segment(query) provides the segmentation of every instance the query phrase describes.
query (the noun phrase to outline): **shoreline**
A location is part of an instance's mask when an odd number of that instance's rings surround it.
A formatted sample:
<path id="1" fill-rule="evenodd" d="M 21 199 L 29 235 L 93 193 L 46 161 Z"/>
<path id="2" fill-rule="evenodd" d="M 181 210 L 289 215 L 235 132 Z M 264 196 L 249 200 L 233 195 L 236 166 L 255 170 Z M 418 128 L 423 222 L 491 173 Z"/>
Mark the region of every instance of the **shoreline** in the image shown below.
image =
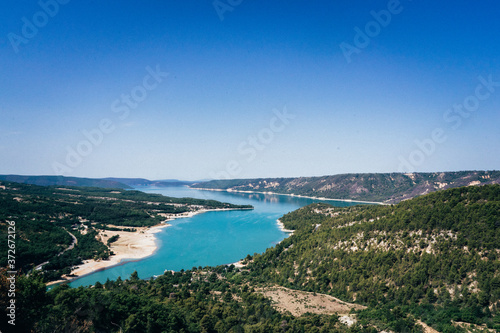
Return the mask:
<path id="1" fill-rule="evenodd" d="M 254 208 L 223 208 L 219 209 L 202 209 L 195 211 L 187 212 L 172 216 L 169 216 L 159 224 L 151 227 L 135 227 L 136 232 L 116 231 L 102 230 L 98 232 L 102 242 L 105 244 L 108 239 L 115 235 L 119 235 L 118 240 L 112 243 L 109 247 L 113 254 L 106 260 L 97 261 L 92 259 L 84 260 L 84 263 L 73 268 L 70 274 L 72 276 L 62 275 L 64 279 L 48 282 L 45 286 L 50 286 L 63 283 L 68 283 L 88 275 L 133 261 L 138 261 L 155 254 L 159 247 L 158 239 L 155 234 L 162 231 L 162 229 L 173 226 L 167 222 L 181 218 L 189 218 L 202 213 L 214 211 L 245 210 L 249 210 Z"/>
<path id="2" fill-rule="evenodd" d="M 280 230 L 286 233 L 287 233 L 291 234 L 289 236 L 293 235 L 295 230 L 286 229 L 283 223 L 280 219 L 278 219 L 276 220 Z"/>
<path id="3" fill-rule="evenodd" d="M 280 230 L 288 234 L 287 238 L 293 235 L 295 230 L 286 229 L 283 223 L 280 219 L 277 219 L 276 222 Z M 246 264 L 242 264 L 245 259 L 240 259 L 239 261 L 228 264 L 225 264 L 228 266 L 233 265 L 237 268 L 242 268 L 246 267 Z"/>
<path id="4" fill-rule="evenodd" d="M 248 191 L 244 190 L 224 189 L 199 188 L 199 187 L 188 187 L 196 190 L 204 190 L 211 191 L 226 192 L 230 193 L 232 192 L 253 194 L 257 193 L 264 194 L 281 195 L 294 197 L 312 199 L 314 200 L 331 201 L 352 202 L 353 203 L 377 204 L 378 205 L 388 205 L 383 202 L 366 201 L 347 199 L 335 199 L 323 197 L 317 197 L 300 195 L 292 194 L 279 193 L 268 191 L 267 192 L 261 191 Z"/>

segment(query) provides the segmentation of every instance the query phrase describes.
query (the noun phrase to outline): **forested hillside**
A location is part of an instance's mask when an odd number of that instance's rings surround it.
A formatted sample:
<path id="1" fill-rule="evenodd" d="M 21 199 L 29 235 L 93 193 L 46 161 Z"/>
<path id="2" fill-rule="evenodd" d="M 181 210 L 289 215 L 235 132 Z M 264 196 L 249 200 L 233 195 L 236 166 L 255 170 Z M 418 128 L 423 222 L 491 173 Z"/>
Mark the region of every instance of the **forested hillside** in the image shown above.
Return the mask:
<path id="1" fill-rule="evenodd" d="M 395 203 L 439 190 L 472 185 L 500 184 L 500 171 L 462 171 L 460 172 L 419 173 L 404 174 L 400 173 L 382 174 L 347 174 L 318 177 L 280 178 L 247 179 L 225 180 L 217 180 L 196 183 L 190 186 L 195 188 L 218 189 L 237 191 L 247 191 L 268 192 L 330 198 L 335 199 L 345 199 L 391 203 Z"/>
<path id="2" fill-rule="evenodd" d="M 433 193 L 392 206 L 359 206 L 339 208 L 324 204 L 312 204 L 282 217 L 285 227 L 295 229 L 294 234 L 263 254 L 248 255 L 244 261 L 245 267 L 224 266 L 199 268 L 174 273 L 168 272 L 154 280 L 141 281 L 135 273 L 127 280 L 109 281 L 91 288 L 72 289 L 62 285 L 47 293 L 38 275 L 20 278 L 18 296 L 24 326 L 38 332 L 364 332 L 422 332 L 419 320 L 432 326 L 440 332 L 494 332 L 500 330 L 500 248 L 500 185 L 460 188 Z M 285 300 L 265 298 L 275 286 L 312 292 L 310 295 L 333 295 L 345 301 L 354 301 L 364 307 L 351 307 L 351 317 L 357 322 L 349 326 L 334 312 L 309 305 L 310 313 L 294 316 L 289 312 L 277 311 Z M 296 296 L 295 301 L 301 303 L 308 300 Z M 2 279 L 0 287 L 6 288 L 6 282 Z M 0 301 L 6 302 L 3 292 Z"/>
<path id="3" fill-rule="evenodd" d="M 235 208 L 253 208 L 249 206 L 241 206 L 209 200 L 185 198 L 174 198 L 134 191 L 128 191 L 121 189 L 109 189 L 86 187 L 49 187 L 0 181 L 0 248 L 8 249 L 7 239 L 8 225 L 15 231 L 16 265 L 20 271 L 26 272 L 41 263 L 49 262 L 43 266 L 46 281 L 57 279 L 63 274 L 68 274 L 71 266 L 77 265 L 86 259 L 107 259 L 111 254 L 109 248 L 96 237 L 99 230 L 134 232 L 134 228 L 158 225 L 169 217 L 188 212 L 204 209 Z M 5 267 L 7 263 L 7 250 L 0 253 L 0 266 Z M 69 249 L 75 238 L 75 248 Z"/>
<path id="4" fill-rule="evenodd" d="M 476 187 L 467 187 L 438 192 L 401 203 L 395 206 L 359 206 L 348 208 L 337 208 L 324 204 L 313 204 L 286 215 L 281 220 L 287 228 L 295 229 L 295 234 L 262 255 L 257 255 L 248 267 L 263 281 L 272 281 L 286 287 L 328 294 L 367 305 L 369 309 L 360 313 L 360 318 L 393 321 L 391 328 L 402 327 L 394 313 L 395 309 L 402 314 L 400 318 L 418 317 L 442 332 L 453 331 L 458 326 L 451 323 L 466 322 L 500 329 L 500 185 Z"/>
<path id="5" fill-rule="evenodd" d="M 339 322 L 339 317 L 335 315 L 308 314 L 298 317 L 281 313 L 274 308 L 272 302 L 259 293 L 245 281 L 248 276 L 232 267 L 220 266 L 216 268 L 195 269 L 184 272 L 167 273 L 154 280 L 144 281 L 135 273 L 127 280 L 109 281 L 103 284 L 98 283 L 95 287 L 70 289 L 67 285 L 59 286 L 49 292 L 45 292 L 45 285 L 34 277 L 19 279 L 20 289 L 18 300 L 18 316 L 24 319 L 16 324 L 20 332 L 61 332 L 124 332 L 133 333 L 156 332 L 160 333 L 211 332 L 227 333 L 232 332 L 318 332 L 373 332 L 354 328 L 349 328 Z M 5 296 L 0 293 L 0 304 L 4 310 Z M 5 286 L 5 282 L 0 274 L 0 287 Z"/>

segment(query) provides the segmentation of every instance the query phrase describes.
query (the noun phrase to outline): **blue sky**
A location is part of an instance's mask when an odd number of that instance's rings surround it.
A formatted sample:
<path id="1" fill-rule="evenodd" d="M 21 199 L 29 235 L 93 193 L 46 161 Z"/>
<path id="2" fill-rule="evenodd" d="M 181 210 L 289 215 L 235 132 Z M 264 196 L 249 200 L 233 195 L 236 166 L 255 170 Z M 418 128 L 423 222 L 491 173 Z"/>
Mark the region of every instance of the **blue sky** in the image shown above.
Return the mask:
<path id="1" fill-rule="evenodd" d="M 497 1 L 468 2 L 406 1 L 296 1 L 284 2 L 224 0 L 216 1 L 122 1 L 118 2 L 53 0 L 31 1 L 0 1 L 0 173 L 94 177 L 143 177 L 151 179 L 175 178 L 184 179 L 314 176 L 354 172 L 441 171 L 498 169 L 500 164 L 500 46 L 498 42 L 500 5 Z"/>

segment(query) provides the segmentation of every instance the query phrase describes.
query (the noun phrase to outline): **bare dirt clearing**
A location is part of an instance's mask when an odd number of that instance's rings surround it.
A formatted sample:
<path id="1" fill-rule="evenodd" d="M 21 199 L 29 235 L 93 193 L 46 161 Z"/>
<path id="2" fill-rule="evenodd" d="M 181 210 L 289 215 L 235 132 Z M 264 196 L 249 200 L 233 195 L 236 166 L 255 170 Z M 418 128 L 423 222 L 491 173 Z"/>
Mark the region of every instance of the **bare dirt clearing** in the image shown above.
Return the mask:
<path id="1" fill-rule="evenodd" d="M 299 291 L 277 286 L 275 287 L 268 287 L 258 291 L 267 297 L 272 299 L 277 309 L 282 312 L 288 311 L 295 316 L 299 316 L 308 312 L 318 314 L 349 314 L 351 309 L 364 309 L 367 307 L 360 305 L 346 302 L 331 296 L 323 294 L 316 294 L 309 292 Z"/>

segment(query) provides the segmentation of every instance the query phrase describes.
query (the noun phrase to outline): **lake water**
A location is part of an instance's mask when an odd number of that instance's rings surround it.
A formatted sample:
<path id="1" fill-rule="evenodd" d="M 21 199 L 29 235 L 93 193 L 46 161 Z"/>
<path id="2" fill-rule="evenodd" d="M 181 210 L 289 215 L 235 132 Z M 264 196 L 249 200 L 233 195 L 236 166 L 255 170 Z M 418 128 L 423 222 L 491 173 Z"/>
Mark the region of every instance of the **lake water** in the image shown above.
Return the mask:
<path id="1" fill-rule="evenodd" d="M 137 190 L 149 193 L 155 193 L 175 197 L 189 197 L 203 199 L 210 199 L 237 204 L 250 204 L 256 208 L 252 210 L 243 210 L 212 212 L 202 213 L 189 218 L 181 218 L 168 222 L 173 226 L 162 229 L 156 236 L 159 247 L 153 256 L 137 261 L 129 261 L 102 271 L 93 273 L 73 281 L 69 285 L 73 287 L 92 285 L 98 281 L 104 283 L 106 279 L 115 280 L 120 276 L 124 279 L 128 278 L 136 270 L 140 278 L 144 279 L 163 274 L 165 270 L 172 270 L 176 271 L 202 266 L 214 266 L 236 262 L 250 254 L 261 253 L 286 238 L 288 234 L 280 230 L 277 224 L 277 219 L 287 213 L 314 202 L 326 202 L 340 207 L 353 205 L 357 203 L 329 200 L 318 200 L 282 195 L 195 190 L 185 187 L 138 187 Z"/>

